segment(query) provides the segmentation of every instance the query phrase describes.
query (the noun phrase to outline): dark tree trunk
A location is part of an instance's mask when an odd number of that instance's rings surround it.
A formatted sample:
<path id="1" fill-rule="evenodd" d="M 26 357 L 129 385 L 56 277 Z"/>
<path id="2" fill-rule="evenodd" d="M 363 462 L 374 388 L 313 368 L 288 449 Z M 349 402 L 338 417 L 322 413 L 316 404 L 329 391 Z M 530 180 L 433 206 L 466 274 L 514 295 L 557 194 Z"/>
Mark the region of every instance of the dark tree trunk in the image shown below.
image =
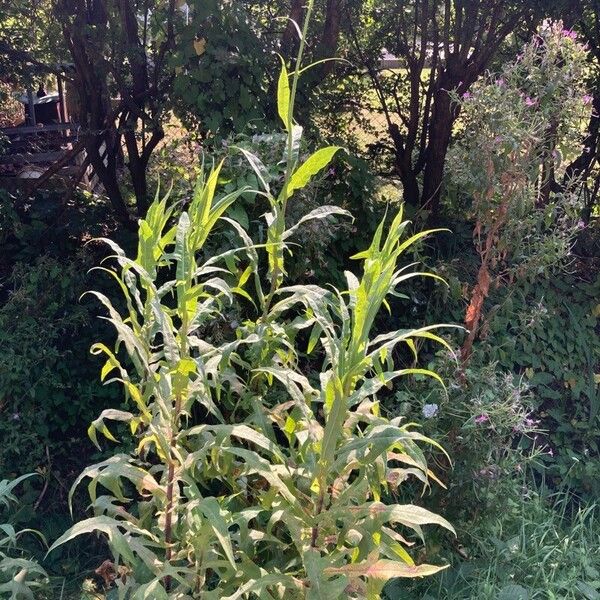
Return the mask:
<path id="1" fill-rule="evenodd" d="M 98 136 L 93 135 L 89 135 L 86 141 L 86 152 L 95 174 L 102 185 L 112 205 L 116 216 L 126 227 L 132 228 L 134 224 L 121 191 L 115 164 L 106 157 L 100 150 L 100 145 L 101 141 Z"/>
<path id="2" fill-rule="evenodd" d="M 435 220 L 438 216 L 444 175 L 444 164 L 451 137 L 453 124 L 458 114 L 457 107 L 453 107 L 451 99 L 446 90 L 452 87 L 442 85 L 435 94 L 434 101 L 434 106 L 429 126 L 428 142 L 423 179 L 423 189 L 421 197 L 421 206 L 426 208 L 430 213 L 431 220 Z"/>
<path id="3" fill-rule="evenodd" d="M 337 52 L 340 32 L 340 27 L 342 4 L 343 0 L 327 0 L 325 21 L 321 38 L 317 50 L 315 60 L 327 59 L 335 57 Z M 332 70 L 334 66 L 335 62 L 330 60 L 319 65 L 315 70 L 319 75 L 319 79 L 326 77 Z"/>
<path id="4" fill-rule="evenodd" d="M 289 20 L 283 34 L 281 41 L 281 52 L 283 57 L 287 59 L 292 59 L 296 54 L 299 42 L 299 38 L 297 28 L 300 28 L 302 23 L 304 12 L 304 0 L 291 0 L 291 5 L 290 9 Z"/>
<path id="5" fill-rule="evenodd" d="M 403 188 L 403 201 L 408 204 L 413 205 L 418 205 L 420 191 L 417 178 L 413 171 L 410 170 L 406 172 L 400 173 L 400 178 Z"/>

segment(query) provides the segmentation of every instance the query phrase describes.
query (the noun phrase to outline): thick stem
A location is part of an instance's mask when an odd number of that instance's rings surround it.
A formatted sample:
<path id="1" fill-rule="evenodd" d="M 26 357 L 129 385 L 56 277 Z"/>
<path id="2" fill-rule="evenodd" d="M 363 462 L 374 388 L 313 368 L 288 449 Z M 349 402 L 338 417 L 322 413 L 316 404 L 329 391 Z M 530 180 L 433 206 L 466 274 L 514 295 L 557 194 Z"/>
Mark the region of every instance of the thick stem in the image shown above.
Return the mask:
<path id="1" fill-rule="evenodd" d="M 481 261 L 476 284 L 471 295 L 471 299 L 465 317 L 465 325 L 469 332 L 461 350 L 461 358 L 463 370 L 466 365 L 472 353 L 472 348 L 478 332 L 481 319 L 483 312 L 483 305 L 488 295 L 491 281 L 490 268 L 492 261 L 492 251 L 497 241 L 499 231 L 505 223 L 508 207 L 508 199 L 499 208 L 498 215 L 487 234 L 484 248 L 480 253 L 481 257 Z M 479 222 L 477 229 L 480 229 L 481 225 Z"/>

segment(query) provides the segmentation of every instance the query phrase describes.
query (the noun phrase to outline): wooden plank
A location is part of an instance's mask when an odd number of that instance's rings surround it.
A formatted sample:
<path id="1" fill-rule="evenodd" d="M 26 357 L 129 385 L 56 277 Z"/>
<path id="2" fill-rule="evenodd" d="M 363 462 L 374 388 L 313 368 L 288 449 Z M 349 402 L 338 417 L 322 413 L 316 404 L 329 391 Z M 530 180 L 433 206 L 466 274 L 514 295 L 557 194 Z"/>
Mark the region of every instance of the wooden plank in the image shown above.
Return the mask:
<path id="1" fill-rule="evenodd" d="M 0 156 L 0 164 L 33 164 L 56 161 L 62 158 L 66 151 L 58 151 L 52 152 L 31 154 L 27 153 L 4 156 Z"/>
<path id="2" fill-rule="evenodd" d="M 63 136 L 57 135 L 49 139 L 37 140 L 30 137 L 20 140 L 16 140 L 10 141 L 5 149 L 7 153 L 26 153 L 22 150 L 35 149 L 37 143 L 41 146 L 54 145 L 55 147 L 59 147 L 71 142 L 76 142 L 82 137 L 78 135 L 71 135 Z"/>
<path id="3" fill-rule="evenodd" d="M 56 123 L 42 126 L 33 126 L 13 127 L 1 128 L 0 132 L 8 136 L 38 134 L 49 132 L 55 132 L 69 130 L 77 130 L 80 125 L 73 123 Z"/>
<path id="4" fill-rule="evenodd" d="M 41 175 L 39 179 L 33 181 L 30 190 L 32 191 L 42 185 L 56 173 L 70 162 L 79 154 L 84 151 L 85 142 L 82 140 L 70 150 L 63 154 L 61 158 L 57 160 Z M 87 167 L 87 156 L 85 161 L 84 159 L 85 168 L 77 172 L 77 184 L 81 179 Z"/>

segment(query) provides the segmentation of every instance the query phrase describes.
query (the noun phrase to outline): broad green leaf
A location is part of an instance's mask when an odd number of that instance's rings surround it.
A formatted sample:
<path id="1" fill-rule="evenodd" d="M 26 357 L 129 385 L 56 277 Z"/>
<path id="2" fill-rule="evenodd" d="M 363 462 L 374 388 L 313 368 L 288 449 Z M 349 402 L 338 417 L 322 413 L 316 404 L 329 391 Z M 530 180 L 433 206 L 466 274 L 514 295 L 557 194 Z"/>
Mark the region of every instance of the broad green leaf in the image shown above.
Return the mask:
<path id="1" fill-rule="evenodd" d="M 219 541 L 224 551 L 227 558 L 235 570 L 236 563 L 227 523 L 224 518 L 222 509 L 216 499 L 211 496 L 202 500 L 199 504 L 199 509 L 203 512 Z"/>
<path id="2" fill-rule="evenodd" d="M 286 187 L 287 196 L 291 197 L 295 191 L 304 188 L 316 174 L 328 165 L 331 161 L 336 153 L 343 148 L 336 146 L 331 146 L 320 149 L 313 154 L 295 171 Z"/>
<path id="3" fill-rule="evenodd" d="M 284 59 L 280 56 L 281 62 L 281 68 L 278 81 L 277 92 L 277 99 L 278 113 L 282 121 L 285 128 L 289 131 L 291 126 L 290 117 L 290 95 L 289 74 L 288 74 Z"/>

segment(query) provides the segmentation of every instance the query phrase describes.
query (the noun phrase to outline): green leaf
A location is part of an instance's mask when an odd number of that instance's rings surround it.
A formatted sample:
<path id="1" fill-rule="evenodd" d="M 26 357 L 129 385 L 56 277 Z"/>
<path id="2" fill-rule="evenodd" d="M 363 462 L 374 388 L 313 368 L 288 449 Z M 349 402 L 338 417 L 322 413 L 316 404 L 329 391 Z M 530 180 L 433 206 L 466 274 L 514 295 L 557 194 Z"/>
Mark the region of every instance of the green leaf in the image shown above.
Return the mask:
<path id="1" fill-rule="evenodd" d="M 291 127 L 290 110 L 290 95 L 289 74 L 288 74 L 284 59 L 280 56 L 281 62 L 281 68 L 278 81 L 277 92 L 277 99 L 278 113 L 282 121 L 285 128 L 289 131 Z"/>
<path id="2" fill-rule="evenodd" d="M 287 196 L 291 197 L 295 191 L 304 188 L 316 174 L 328 165 L 331 161 L 336 153 L 343 148 L 337 146 L 329 146 L 321 149 L 312 154 L 293 174 L 286 188 Z"/>
<path id="3" fill-rule="evenodd" d="M 223 516 L 223 512 L 217 500 L 211 496 L 202 500 L 199 504 L 199 508 L 205 516 L 218 539 L 224 551 L 227 558 L 235 570 L 237 568 L 227 524 Z"/>
<path id="4" fill-rule="evenodd" d="M 105 533 L 111 543 L 119 538 L 123 538 L 123 536 L 119 531 L 118 527 L 124 524 L 108 516 L 97 516 L 91 518 L 85 519 L 75 524 L 54 542 L 48 551 L 48 555 L 57 548 L 66 543 L 81 535 L 99 532 Z M 126 548 L 128 548 L 127 544 L 123 545 L 119 543 L 121 540 L 116 543 L 123 549 L 123 556 L 127 559 L 133 562 L 135 560 L 132 552 Z"/>
<path id="5" fill-rule="evenodd" d="M 256 155 L 241 147 L 233 147 L 238 150 L 243 154 L 254 171 L 264 190 L 269 193 L 270 189 L 269 186 L 270 176 L 267 169 L 261 160 Z"/>
<path id="6" fill-rule="evenodd" d="M 497 600 L 529 600 L 530 596 L 527 590 L 521 586 L 516 584 L 512 584 L 506 586 L 501 589 L 497 597 Z"/>
<path id="7" fill-rule="evenodd" d="M 346 576 L 338 577 L 332 581 L 327 578 L 331 576 L 325 574 L 325 568 L 329 561 L 328 557 L 321 557 L 320 553 L 315 549 L 312 548 L 303 553 L 303 560 L 310 585 L 307 593 L 306 600 L 331 600 L 344 597 L 344 591 L 348 584 Z"/>
<path id="8" fill-rule="evenodd" d="M 339 207 L 330 205 L 325 205 L 312 210 L 308 213 L 299 219 L 297 223 L 284 232 L 282 239 L 286 239 L 296 232 L 302 224 L 311 220 L 321 220 L 332 215 L 340 215 L 352 218 L 351 213 Z"/>

